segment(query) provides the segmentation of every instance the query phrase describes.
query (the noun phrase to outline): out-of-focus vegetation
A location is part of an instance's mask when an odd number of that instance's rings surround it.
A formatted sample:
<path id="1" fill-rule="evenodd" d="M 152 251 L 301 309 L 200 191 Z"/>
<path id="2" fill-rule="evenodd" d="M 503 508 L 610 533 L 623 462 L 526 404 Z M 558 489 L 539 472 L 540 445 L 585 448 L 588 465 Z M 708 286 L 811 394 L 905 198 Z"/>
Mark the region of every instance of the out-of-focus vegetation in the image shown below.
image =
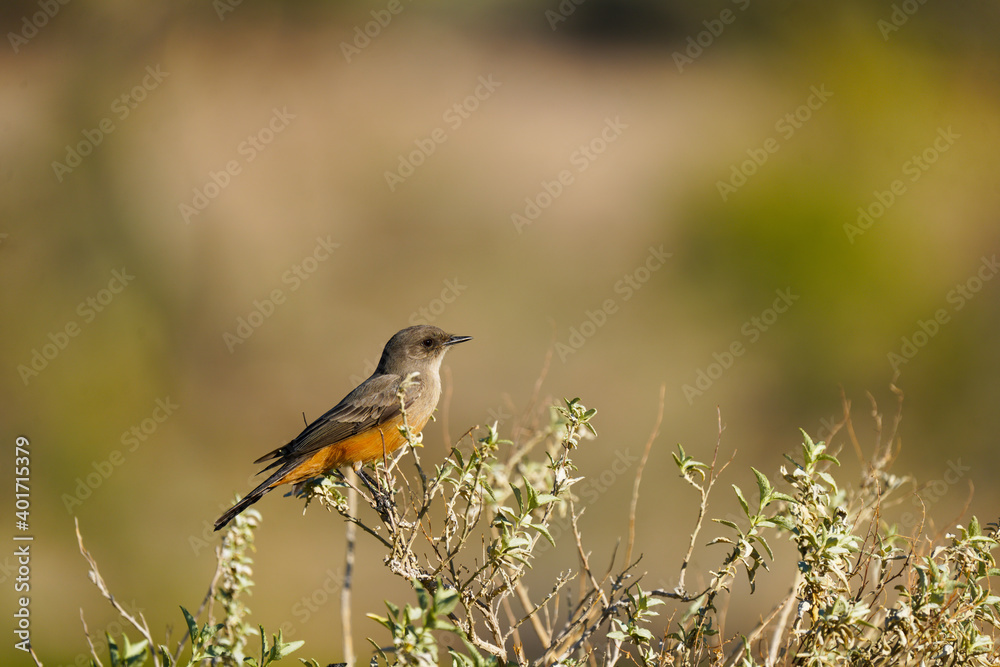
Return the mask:
<path id="1" fill-rule="evenodd" d="M 48 665 L 68 665 L 84 654 L 77 610 L 92 594 L 74 546 L 74 516 L 127 609 L 147 604 L 151 626 L 177 622 L 174 604 L 200 599 L 213 567 L 211 521 L 235 490 L 246 489 L 253 459 L 286 441 L 370 373 L 386 338 L 403 326 L 424 320 L 476 338 L 466 355 L 449 361 L 439 419 L 426 429 L 424 458 L 441 460 L 469 426 L 497 421 L 506 429 L 546 396 L 579 393 L 600 407 L 606 439 L 575 461 L 585 475 L 583 528 L 609 535 L 593 558 L 609 559 L 638 457 L 666 382 L 665 442 L 714 443 L 717 405 L 740 445 L 737 462 L 775 470 L 798 425 L 822 439 L 841 415 L 840 391 L 867 411 L 866 391 L 884 399 L 894 375 L 907 396 L 903 471 L 926 481 L 901 499 L 899 520 L 913 528 L 924 507 L 937 528 L 995 507 L 1000 356 L 997 266 L 998 8 L 992 3 L 623 3 L 260 3 L 221 1 L 203 4 L 10 2 L 0 9 L 6 42 L 0 53 L 0 269 L 4 315 L 0 412 L 7 442 L 26 435 L 31 443 L 33 633 Z M 286 627 L 289 642 L 312 636 L 310 655 L 337 654 L 339 639 L 320 630 L 336 622 L 344 537 L 330 522 L 274 495 L 261 503 L 254 610 L 265 628 Z M 664 557 L 644 564 L 657 587 L 667 588 L 684 547 L 665 508 L 685 498 L 665 445 L 652 452 L 639 514 L 661 529 L 640 531 L 635 550 Z M 374 598 L 403 600 L 409 589 L 384 577 L 377 562 L 359 562 L 356 585 Z M 748 632 L 767 606 L 734 601 L 726 623 Z M 110 608 L 87 609 L 95 637 L 117 622 Z M 780 597 L 786 584 L 761 574 L 757 588 Z M 13 586 L 12 561 L 0 557 L 0 585 Z M 528 575 L 551 582 L 560 559 Z M 569 563 L 576 552 L 559 538 L 556 554 Z M 24 658 L 9 645 L 0 648 L 0 662 Z M 720 497 L 719 517 L 740 507 Z M 0 468 L 12 489 L 11 457 Z M 864 458 L 840 456 L 852 470 Z"/>

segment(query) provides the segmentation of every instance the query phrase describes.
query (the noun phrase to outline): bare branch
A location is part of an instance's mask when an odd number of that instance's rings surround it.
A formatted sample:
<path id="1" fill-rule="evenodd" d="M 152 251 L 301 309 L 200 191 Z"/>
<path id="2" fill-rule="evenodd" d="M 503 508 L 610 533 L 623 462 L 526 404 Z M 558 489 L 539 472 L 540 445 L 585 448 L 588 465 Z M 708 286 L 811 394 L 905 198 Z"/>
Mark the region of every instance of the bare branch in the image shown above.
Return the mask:
<path id="1" fill-rule="evenodd" d="M 664 382 L 660 388 L 658 414 L 652 432 L 645 446 L 644 451 L 636 472 L 629 512 L 629 534 L 626 551 L 625 562 L 630 564 L 632 556 L 635 537 L 635 522 L 640 483 L 643 471 L 648 460 L 652 445 L 658 435 L 664 413 L 665 393 L 666 386 Z"/>
<path id="2" fill-rule="evenodd" d="M 155 649 L 156 644 L 144 618 L 140 612 L 140 620 L 136 619 L 124 609 L 112 595 L 99 571 L 96 562 L 84 546 L 79 527 L 78 519 L 74 517 L 75 530 L 80 551 L 90 566 L 90 578 L 102 594 L 111 604 L 121 617 L 136 629 L 147 640 L 155 667 L 161 667 L 160 657 Z"/>

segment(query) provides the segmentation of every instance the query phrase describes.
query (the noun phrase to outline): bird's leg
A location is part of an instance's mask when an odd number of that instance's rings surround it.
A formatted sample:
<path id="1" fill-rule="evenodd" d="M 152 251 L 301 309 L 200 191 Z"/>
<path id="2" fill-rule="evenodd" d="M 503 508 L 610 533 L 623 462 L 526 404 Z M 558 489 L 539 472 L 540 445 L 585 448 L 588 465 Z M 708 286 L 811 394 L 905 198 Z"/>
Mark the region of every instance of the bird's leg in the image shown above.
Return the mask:
<path id="1" fill-rule="evenodd" d="M 391 509 L 390 495 L 388 491 L 383 489 L 377 480 L 368 475 L 361 466 L 357 466 L 355 472 L 365 485 L 371 494 L 374 502 L 376 511 L 383 517 L 387 517 Z"/>

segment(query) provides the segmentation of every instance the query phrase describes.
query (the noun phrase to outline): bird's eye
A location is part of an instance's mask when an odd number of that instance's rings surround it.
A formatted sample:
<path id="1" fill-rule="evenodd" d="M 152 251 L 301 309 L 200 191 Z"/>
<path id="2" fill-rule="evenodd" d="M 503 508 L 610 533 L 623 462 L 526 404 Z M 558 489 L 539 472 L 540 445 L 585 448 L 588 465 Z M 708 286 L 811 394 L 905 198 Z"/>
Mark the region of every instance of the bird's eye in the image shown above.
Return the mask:
<path id="1" fill-rule="evenodd" d="M 433 345 L 433 339 L 429 338 L 424 340 L 423 340 L 421 344 L 426 348 L 430 349 Z"/>

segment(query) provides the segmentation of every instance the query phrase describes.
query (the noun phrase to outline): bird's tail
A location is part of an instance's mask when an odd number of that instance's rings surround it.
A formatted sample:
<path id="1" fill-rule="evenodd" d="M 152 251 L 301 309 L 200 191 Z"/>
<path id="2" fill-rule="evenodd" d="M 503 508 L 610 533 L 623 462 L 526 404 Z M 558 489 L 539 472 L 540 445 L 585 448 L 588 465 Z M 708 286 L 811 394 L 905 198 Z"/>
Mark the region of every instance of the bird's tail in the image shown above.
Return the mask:
<path id="1" fill-rule="evenodd" d="M 234 505 L 217 519 L 214 525 L 214 530 L 218 531 L 227 525 L 234 518 L 260 499 L 273 488 L 273 483 L 279 478 L 283 471 L 271 476 Z"/>

